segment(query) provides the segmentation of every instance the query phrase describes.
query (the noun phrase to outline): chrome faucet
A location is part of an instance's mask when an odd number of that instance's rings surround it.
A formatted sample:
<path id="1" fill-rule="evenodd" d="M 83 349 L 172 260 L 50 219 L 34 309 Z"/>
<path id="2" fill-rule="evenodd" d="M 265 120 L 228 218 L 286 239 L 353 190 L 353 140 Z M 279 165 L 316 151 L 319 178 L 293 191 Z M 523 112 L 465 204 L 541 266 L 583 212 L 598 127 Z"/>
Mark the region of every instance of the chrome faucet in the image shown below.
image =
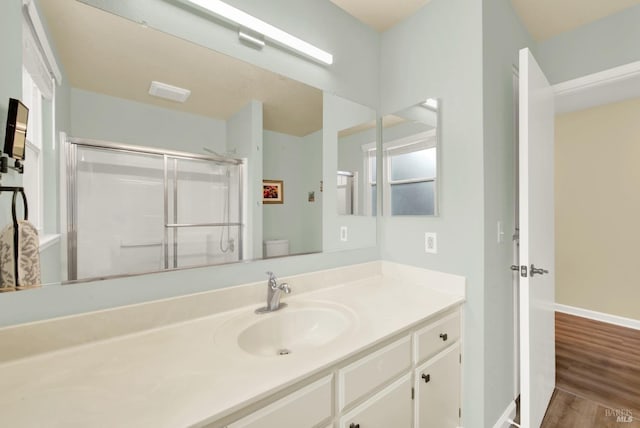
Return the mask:
<path id="1" fill-rule="evenodd" d="M 287 283 L 278 284 L 277 279 L 273 272 L 269 271 L 265 273 L 268 275 L 268 283 L 267 306 L 259 308 L 255 312 L 259 314 L 263 313 L 267 313 L 279 310 L 286 306 L 286 303 L 280 303 L 281 292 L 287 294 L 291 293 L 291 289 Z"/>

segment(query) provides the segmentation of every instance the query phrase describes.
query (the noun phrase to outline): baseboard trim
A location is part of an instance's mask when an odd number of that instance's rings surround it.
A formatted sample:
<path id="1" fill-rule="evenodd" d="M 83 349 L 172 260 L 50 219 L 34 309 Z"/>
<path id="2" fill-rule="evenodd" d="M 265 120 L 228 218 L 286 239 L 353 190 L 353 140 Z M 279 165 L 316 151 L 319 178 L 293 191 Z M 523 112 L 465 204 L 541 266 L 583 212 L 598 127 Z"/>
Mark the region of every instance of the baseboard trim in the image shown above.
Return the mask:
<path id="1" fill-rule="evenodd" d="M 510 428 L 512 425 L 507 421 L 515 419 L 516 413 L 516 405 L 515 401 L 511 401 L 503 413 L 493 427 L 494 428 Z"/>
<path id="2" fill-rule="evenodd" d="M 640 320 L 633 319 L 604 313 L 570 306 L 556 303 L 556 311 L 585 318 L 620 326 L 637 330 L 640 330 Z"/>

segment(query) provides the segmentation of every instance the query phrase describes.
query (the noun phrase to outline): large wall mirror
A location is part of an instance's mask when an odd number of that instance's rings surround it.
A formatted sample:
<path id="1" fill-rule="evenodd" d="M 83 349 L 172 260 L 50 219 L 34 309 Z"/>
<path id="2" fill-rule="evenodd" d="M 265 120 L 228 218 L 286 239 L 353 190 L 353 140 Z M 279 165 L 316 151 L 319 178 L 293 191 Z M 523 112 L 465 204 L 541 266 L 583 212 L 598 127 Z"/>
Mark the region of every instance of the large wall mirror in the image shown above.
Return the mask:
<path id="1" fill-rule="evenodd" d="M 76 0 L 41 0 L 37 3 L 69 85 L 67 134 L 62 147 L 58 210 L 62 239 L 59 277 L 64 281 L 83 281 L 155 271 L 342 249 L 328 244 L 326 234 L 336 235 L 339 230 L 328 230 L 322 190 L 329 185 L 326 170 L 323 106 L 323 91 L 172 35 Z M 375 226 L 365 239 L 351 238 L 349 249 L 375 245 Z M 163 94 L 175 99 L 159 98 Z"/>
<path id="2" fill-rule="evenodd" d="M 437 98 L 427 98 L 426 100 L 390 115 L 386 115 L 382 118 L 383 180 L 383 211 L 385 215 L 399 216 L 404 215 L 435 216 L 439 214 L 438 194 L 439 184 L 439 151 L 440 131 L 439 127 L 442 102 Z"/>

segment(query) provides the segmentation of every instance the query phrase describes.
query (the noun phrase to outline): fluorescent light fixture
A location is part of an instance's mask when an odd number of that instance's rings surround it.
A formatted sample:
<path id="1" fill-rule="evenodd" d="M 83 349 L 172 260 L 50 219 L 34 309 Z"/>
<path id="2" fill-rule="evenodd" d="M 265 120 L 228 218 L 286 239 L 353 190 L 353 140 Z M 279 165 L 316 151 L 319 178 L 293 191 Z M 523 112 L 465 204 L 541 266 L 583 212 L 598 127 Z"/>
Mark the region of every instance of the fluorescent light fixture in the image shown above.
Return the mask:
<path id="1" fill-rule="evenodd" d="M 294 50 L 309 57 L 328 65 L 333 64 L 333 56 L 329 53 L 318 48 L 302 40 L 243 11 L 229 5 L 219 0 L 180 0 L 181 2 L 186 3 L 218 16 L 255 32 L 262 34 L 266 38 L 276 43 Z"/>
<path id="2" fill-rule="evenodd" d="M 438 109 L 438 100 L 433 98 L 429 98 L 423 103 L 422 104 L 423 106 L 431 109 L 436 110 Z"/>
<path id="3" fill-rule="evenodd" d="M 156 81 L 152 81 L 149 91 L 150 95 L 169 100 L 184 103 L 190 95 L 191 91 L 186 89 L 174 86 L 164 83 Z"/>
<path id="4" fill-rule="evenodd" d="M 266 45 L 263 39 L 254 35 L 248 33 L 240 29 L 238 32 L 238 36 L 240 40 L 244 43 L 256 48 L 257 49 L 261 49 Z"/>

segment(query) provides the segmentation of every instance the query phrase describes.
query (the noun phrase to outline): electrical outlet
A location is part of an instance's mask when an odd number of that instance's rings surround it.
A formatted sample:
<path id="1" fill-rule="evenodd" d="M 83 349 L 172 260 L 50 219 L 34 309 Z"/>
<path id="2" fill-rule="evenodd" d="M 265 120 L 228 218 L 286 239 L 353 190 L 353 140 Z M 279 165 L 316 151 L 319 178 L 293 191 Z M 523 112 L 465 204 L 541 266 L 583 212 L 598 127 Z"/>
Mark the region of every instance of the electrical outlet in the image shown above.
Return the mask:
<path id="1" fill-rule="evenodd" d="M 344 242 L 348 241 L 348 229 L 346 226 L 342 226 L 341 228 L 340 226 L 340 239 L 343 243 Z"/>
<path id="2" fill-rule="evenodd" d="M 435 233 L 434 233 L 429 232 L 425 233 L 425 252 L 428 253 L 436 254 L 437 252 L 437 234 Z"/>

